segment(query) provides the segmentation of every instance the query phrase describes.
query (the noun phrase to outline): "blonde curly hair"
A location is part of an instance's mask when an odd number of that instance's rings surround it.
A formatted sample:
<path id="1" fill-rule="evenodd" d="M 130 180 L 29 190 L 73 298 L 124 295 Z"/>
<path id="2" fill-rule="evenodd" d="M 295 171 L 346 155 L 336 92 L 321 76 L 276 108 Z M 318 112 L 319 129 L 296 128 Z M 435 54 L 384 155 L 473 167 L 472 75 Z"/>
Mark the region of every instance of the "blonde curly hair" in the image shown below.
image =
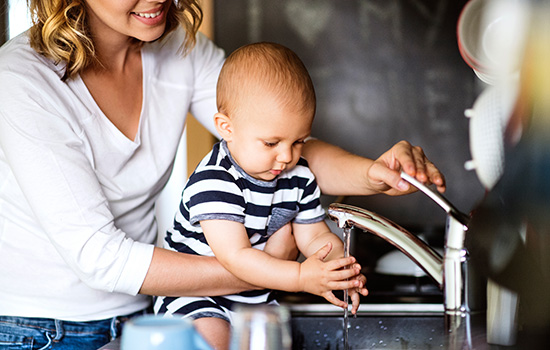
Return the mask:
<path id="1" fill-rule="evenodd" d="M 29 33 L 31 46 L 34 50 L 57 63 L 64 62 L 66 66 L 63 80 L 70 79 L 92 64 L 97 61 L 93 41 L 88 30 L 85 0 L 27 0 L 33 24 Z M 198 0 L 172 0 L 167 15 L 165 33 L 157 40 L 160 40 L 180 25 L 186 30 L 186 40 L 182 47 L 182 54 L 186 53 L 195 45 L 195 36 L 204 16 Z"/>

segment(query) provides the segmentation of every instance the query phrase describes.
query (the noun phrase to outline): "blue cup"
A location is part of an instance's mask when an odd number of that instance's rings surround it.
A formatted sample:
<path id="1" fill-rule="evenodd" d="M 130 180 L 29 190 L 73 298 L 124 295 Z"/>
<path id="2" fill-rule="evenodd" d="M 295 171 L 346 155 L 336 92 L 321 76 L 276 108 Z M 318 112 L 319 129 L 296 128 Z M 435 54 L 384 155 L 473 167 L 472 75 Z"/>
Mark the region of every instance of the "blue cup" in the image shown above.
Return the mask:
<path id="1" fill-rule="evenodd" d="M 145 315 L 134 318 L 125 323 L 122 334 L 121 343 L 121 350 L 212 350 L 205 340 L 196 331 L 191 320 L 178 318 L 164 318 L 160 316 L 150 315 Z"/>

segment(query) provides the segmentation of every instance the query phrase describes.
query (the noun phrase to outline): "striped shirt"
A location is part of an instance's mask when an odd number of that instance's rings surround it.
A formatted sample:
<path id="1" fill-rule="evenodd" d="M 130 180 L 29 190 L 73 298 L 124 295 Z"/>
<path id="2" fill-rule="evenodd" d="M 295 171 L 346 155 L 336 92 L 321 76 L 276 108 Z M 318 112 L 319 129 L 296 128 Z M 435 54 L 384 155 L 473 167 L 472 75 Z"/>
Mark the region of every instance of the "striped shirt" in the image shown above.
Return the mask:
<path id="1" fill-rule="evenodd" d="M 220 141 L 202 161 L 189 179 L 183 192 L 179 210 L 176 214 L 173 228 L 169 230 L 166 239 L 170 248 L 182 252 L 201 255 L 214 255 L 205 240 L 199 221 L 214 219 L 236 221 L 244 224 L 252 246 L 261 249 L 271 235 L 290 221 L 301 224 L 315 223 L 323 220 L 325 215 L 320 203 L 320 190 L 303 157 L 294 168 L 281 174 L 271 182 L 256 179 L 247 174 L 238 166 L 229 153 L 225 141 Z"/>
<path id="2" fill-rule="evenodd" d="M 301 158 L 295 167 L 282 173 L 272 181 L 265 181 L 256 179 L 247 174 L 231 157 L 226 142 L 222 140 L 214 146 L 211 152 L 203 159 L 189 179 L 183 192 L 182 199 L 174 220 L 173 228 L 169 229 L 165 241 L 165 247 L 185 253 L 213 256 L 200 226 L 200 221 L 213 219 L 235 221 L 244 224 L 252 246 L 258 249 L 263 249 L 268 238 L 275 232 L 289 222 L 301 224 L 315 223 L 324 220 L 325 213 L 320 203 L 320 190 L 305 160 Z M 258 294 L 258 291 L 241 293 L 242 295 Z M 242 301 L 234 296 L 229 299 Z"/>

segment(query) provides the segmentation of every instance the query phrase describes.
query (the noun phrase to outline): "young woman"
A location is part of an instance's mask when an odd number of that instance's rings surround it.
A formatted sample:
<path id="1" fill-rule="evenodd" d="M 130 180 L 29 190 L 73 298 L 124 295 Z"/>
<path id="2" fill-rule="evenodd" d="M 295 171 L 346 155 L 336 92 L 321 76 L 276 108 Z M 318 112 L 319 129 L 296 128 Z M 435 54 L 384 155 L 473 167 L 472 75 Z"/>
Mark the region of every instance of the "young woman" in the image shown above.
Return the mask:
<path id="1" fill-rule="evenodd" d="M 121 321 L 150 307 L 150 295 L 188 296 L 229 294 L 255 288 L 230 274 L 214 258 L 189 255 L 154 247 L 157 231 L 154 216 L 154 202 L 169 176 L 188 111 L 213 132 L 216 81 L 225 54 L 197 31 L 202 15 L 196 0 L 30 0 L 29 6 L 34 20 L 33 28 L 0 47 L 0 316 L 0 348 L 47 349 L 54 343 L 56 349 L 96 349 L 117 335 Z M 308 141 L 302 150 L 324 193 L 365 195 L 384 192 L 393 196 L 413 191 L 398 177 L 401 169 L 425 182 L 434 183 L 444 190 L 444 177 L 426 158 L 420 148 L 401 141 L 375 161 L 359 157 L 320 141 Z M 294 250 L 288 247 L 291 236 L 287 227 L 269 241 L 266 249 L 280 258 L 290 258 Z"/>

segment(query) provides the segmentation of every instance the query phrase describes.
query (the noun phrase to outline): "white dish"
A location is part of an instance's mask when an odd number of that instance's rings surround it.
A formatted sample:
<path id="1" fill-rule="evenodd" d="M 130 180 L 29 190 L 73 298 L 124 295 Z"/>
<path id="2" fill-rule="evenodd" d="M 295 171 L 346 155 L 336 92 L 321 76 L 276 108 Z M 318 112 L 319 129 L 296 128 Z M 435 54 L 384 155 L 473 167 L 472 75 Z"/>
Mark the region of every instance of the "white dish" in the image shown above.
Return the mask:
<path id="1" fill-rule="evenodd" d="M 513 0 L 470 0 L 463 9 L 459 18 L 457 26 L 457 35 L 459 50 L 464 60 L 474 71 L 479 78 L 486 83 L 491 85 L 503 79 L 517 79 L 523 55 L 523 49 L 530 16 L 529 9 L 524 3 Z"/>
<path id="2" fill-rule="evenodd" d="M 384 255 L 378 260 L 375 268 L 375 272 L 380 274 L 391 275 L 407 276 L 420 277 L 426 276 L 426 273 L 415 263 L 409 258 L 405 254 L 398 250 L 394 250 Z M 442 250 L 435 249 L 439 252 L 442 253 Z"/>

